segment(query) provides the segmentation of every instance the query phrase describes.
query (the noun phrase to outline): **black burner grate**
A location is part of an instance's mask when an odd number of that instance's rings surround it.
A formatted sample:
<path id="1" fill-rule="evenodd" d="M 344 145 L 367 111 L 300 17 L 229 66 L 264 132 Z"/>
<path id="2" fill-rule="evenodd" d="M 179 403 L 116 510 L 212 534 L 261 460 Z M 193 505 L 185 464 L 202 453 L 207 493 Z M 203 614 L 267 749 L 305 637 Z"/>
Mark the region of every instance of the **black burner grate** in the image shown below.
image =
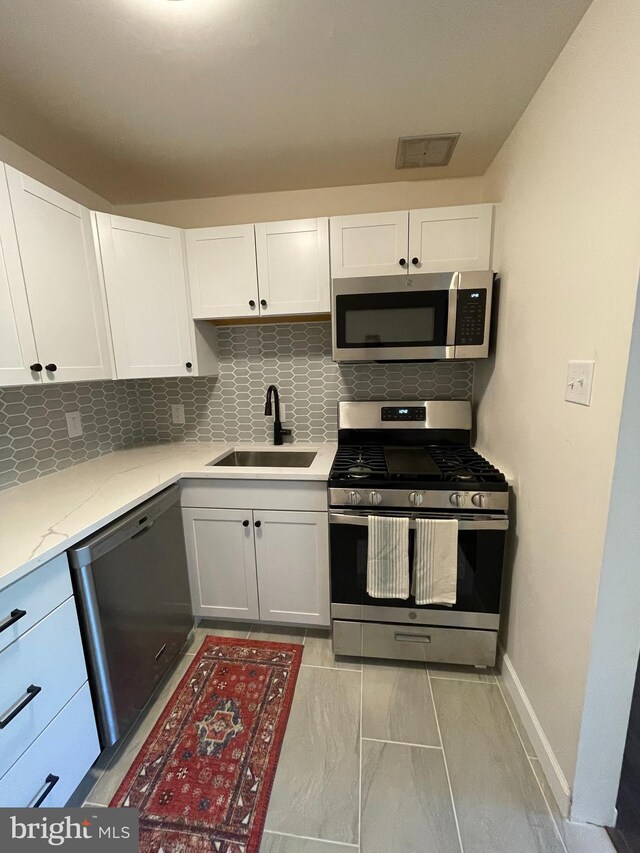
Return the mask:
<path id="1" fill-rule="evenodd" d="M 427 451 L 441 471 L 445 482 L 462 482 L 466 480 L 478 482 L 504 482 L 504 475 L 474 450 L 467 446 L 428 446 Z"/>
<path id="2" fill-rule="evenodd" d="M 332 478 L 347 479 L 357 479 L 367 476 L 387 476 L 387 471 L 383 447 L 374 445 L 368 446 L 340 446 L 335 457 L 331 473 Z"/>

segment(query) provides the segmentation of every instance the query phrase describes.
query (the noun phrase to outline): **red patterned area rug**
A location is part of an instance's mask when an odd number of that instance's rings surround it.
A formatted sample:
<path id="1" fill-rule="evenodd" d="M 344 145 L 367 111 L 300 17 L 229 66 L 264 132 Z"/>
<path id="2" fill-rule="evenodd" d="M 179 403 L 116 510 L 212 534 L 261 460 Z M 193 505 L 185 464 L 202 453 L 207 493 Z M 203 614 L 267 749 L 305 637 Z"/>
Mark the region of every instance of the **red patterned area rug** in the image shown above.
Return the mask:
<path id="1" fill-rule="evenodd" d="M 206 639 L 109 805 L 138 807 L 140 815 L 140 851 L 158 853 L 162 851 L 203 851 L 219 853 L 258 853 L 273 781 L 289 714 L 303 649 L 302 645 L 211 637 Z"/>

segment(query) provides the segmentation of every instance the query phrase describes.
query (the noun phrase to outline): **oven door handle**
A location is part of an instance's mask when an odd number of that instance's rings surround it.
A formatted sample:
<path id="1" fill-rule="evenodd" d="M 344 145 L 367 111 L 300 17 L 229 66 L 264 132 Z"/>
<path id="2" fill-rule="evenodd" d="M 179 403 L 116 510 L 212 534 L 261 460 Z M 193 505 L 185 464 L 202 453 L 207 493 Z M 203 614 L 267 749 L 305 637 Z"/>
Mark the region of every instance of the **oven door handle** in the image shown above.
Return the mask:
<path id="1" fill-rule="evenodd" d="M 507 530 L 509 525 L 508 519 L 501 517 L 476 517 L 472 518 L 458 518 L 458 526 L 460 530 Z M 360 514 L 354 514 L 339 512 L 331 512 L 329 515 L 329 520 L 331 524 L 339 524 L 368 527 L 368 515 Z M 449 520 L 457 518 L 451 515 L 442 516 L 424 516 L 430 518 L 436 518 Z M 409 524 L 410 529 L 416 529 L 416 519 L 410 517 Z"/>

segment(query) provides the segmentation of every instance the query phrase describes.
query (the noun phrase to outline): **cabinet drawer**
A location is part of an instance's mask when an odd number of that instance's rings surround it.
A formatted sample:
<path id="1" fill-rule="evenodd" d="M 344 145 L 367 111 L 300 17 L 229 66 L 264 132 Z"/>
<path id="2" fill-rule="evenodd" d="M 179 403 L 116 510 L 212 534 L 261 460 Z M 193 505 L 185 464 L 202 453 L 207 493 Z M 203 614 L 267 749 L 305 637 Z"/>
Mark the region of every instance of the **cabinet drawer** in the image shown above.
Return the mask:
<path id="1" fill-rule="evenodd" d="M 74 598 L 71 597 L 0 654 L 0 749 L 0 778 L 6 772 L 45 728 L 87 679 L 86 669 Z M 8 719 L 16 711 L 15 717 Z"/>
<path id="2" fill-rule="evenodd" d="M 497 641 L 497 632 L 490 631 L 375 623 L 368 623 L 333 620 L 333 654 L 391 659 L 425 661 L 482 666 L 491 666 L 495 664 Z"/>
<path id="3" fill-rule="evenodd" d="M 85 683 L 62 710 L 0 781 L 0 807 L 32 807 L 49 788 L 49 793 L 41 803 L 42 807 L 64 807 L 67 802 L 92 765 L 100 751 L 93 708 L 88 684 Z"/>
<path id="4" fill-rule="evenodd" d="M 62 554 L 0 591 L 0 651 L 27 631 L 72 594 L 71 579 L 66 554 Z"/>
<path id="5" fill-rule="evenodd" d="M 327 511 L 327 484 L 323 481 L 288 481 L 185 479 L 181 485 L 181 507 L 267 510 L 271 509 L 313 511 Z"/>

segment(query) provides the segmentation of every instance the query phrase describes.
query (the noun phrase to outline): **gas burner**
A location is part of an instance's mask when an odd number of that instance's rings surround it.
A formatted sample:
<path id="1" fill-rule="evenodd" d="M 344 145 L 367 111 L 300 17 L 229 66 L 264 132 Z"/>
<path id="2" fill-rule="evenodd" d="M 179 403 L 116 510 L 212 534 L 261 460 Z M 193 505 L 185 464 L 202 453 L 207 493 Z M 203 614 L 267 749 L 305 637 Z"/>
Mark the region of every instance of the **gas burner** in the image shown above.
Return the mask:
<path id="1" fill-rule="evenodd" d="M 467 468 L 458 468 L 450 472 L 449 478 L 453 481 L 464 482 L 469 482 L 475 480 L 476 476 Z"/>
<path id="2" fill-rule="evenodd" d="M 363 479 L 376 475 L 386 476 L 386 467 L 383 449 L 378 446 L 364 446 L 340 446 L 338 450 L 332 471 L 332 477 L 340 479 Z"/>
<path id="3" fill-rule="evenodd" d="M 369 476 L 373 473 L 373 469 L 370 466 L 363 463 L 358 463 L 347 469 L 347 473 L 348 477 L 356 479 L 365 478 Z"/>

